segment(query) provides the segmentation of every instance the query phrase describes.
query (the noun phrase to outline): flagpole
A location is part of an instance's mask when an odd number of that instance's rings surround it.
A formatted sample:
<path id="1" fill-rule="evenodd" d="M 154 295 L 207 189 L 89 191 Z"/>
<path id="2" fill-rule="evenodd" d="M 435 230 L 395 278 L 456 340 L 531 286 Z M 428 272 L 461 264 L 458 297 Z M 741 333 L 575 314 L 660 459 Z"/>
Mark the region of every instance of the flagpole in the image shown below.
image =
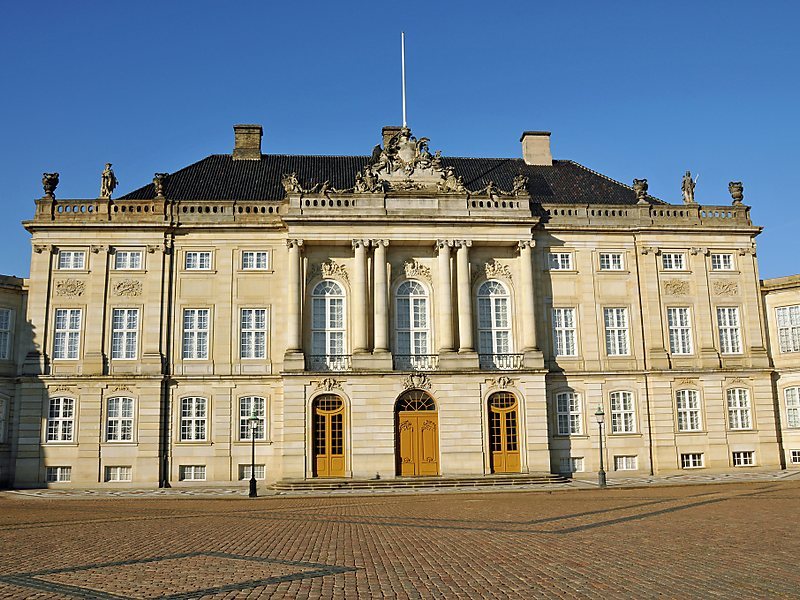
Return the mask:
<path id="1" fill-rule="evenodd" d="M 403 123 L 403 127 L 407 127 L 406 110 L 406 93 L 405 70 L 405 53 L 404 32 L 401 32 L 401 58 L 402 80 L 402 103 Z"/>

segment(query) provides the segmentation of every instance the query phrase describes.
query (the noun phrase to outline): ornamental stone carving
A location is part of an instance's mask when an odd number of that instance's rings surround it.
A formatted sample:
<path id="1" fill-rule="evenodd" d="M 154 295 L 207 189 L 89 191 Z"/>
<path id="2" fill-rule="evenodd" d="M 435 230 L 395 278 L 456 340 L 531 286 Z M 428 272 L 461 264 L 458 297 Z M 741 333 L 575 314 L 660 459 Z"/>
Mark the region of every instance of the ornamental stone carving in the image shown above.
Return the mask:
<path id="1" fill-rule="evenodd" d="M 756 252 L 756 249 L 754 245 L 749 247 L 740 249 L 738 251 L 738 255 L 741 256 L 750 255 L 755 256 Z"/>
<path id="2" fill-rule="evenodd" d="M 51 245 L 47 244 L 34 244 L 33 247 L 34 252 L 38 254 L 49 252 L 53 253 L 57 250 Z"/>
<path id="3" fill-rule="evenodd" d="M 354 193 L 376 193 L 385 191 L 384 182 L 380 181 L 377 175 L 373 170 L 371 165 L 367 164 L 362 171 L 357 172 L 355 179 Z"/>
<path id="4" fill-rule="evenodd" d="M 660 249 L 656 247 L 650 246 L 644 246 L 640 248 L 640 252 L 642 255 L 646 255 L 651 254 L 657 255 L 660 253 Z"/>
<path id="5" fill-rule="evenodd" d="M 678 386 L 684 386 L 688 385 L 693 386 L 698 386 L 698 380 L 689 378 L 681 378 L 674 380 L 674 384 Z"/>
<path id="6" fill-rule="evenodd" d="M 73 297 L 82 296 L 85 291 L 85 282 L 74 279 L 68 279 L 64 280 L 58 281 L 55 284 L 55 296 Z"/>
<path id="7" fill-rule="evenodd" d="M 130 279 L 124 279 L 113 283 L 113 292 L 115 296 L 128 297 L 136 297 L 141 295 L 143 287 L 141 281 Z"/>
<path id="8" fill-rule="evenodd" d="M 527 187 L 528 183 L 528 177 L 521 174 L 519 174 L 514 177 L 512 190 L 511 193 L 515 196 L 528 196 L 529 194 Z"/>
<path id="9" fill-rule="evenodd" d="M 648 190 L 648 179 L 633 179 L 633 188 L 638 204 L 648 204 L 646 198 Z"/>
<path id="10" fill-rule="evenodd" d="M 108 245 L 91 245 L 90 247 L 90 251 L 94 254 L 104 253 L 108 253 L 110 248 Z"/>
<path id="11" fill-rule="evenodd" d="M 666 295 L 681 296 L 689 295 L 690 291 L 689 282 L 680 280 L 666 280 L 663 285 L 664 292 Z"/>
<path id="12" fill-rule="evenodd" d="M 493 379 L 488 380 L 487 382 L 490 388 L 497 388 L 503 390 L 507 389 L 514 386 L 515 382 L 511 377 L 505 376 L 500 376 L 500 377 Z"/>
<path id="13" fill-rule="evenodd" d="M 404 389 L 412 389 L 431 390 L 431 379 L 424 373 L 412 373 L 407 376 L 403 382 Z"/>
<path id="14" fill-rule="evenodd" d="M 153 254 L 160 251 L 162 252 L 165 251 L 165 246 L 161 244 L 153 244 L 149 245 L 146 245 L 146 250 L 148 254 Z"/>
<path id="15" fill-rule="evenodd" d="M 287 174 L 283 174 L 281 179 L 281 183 L 286 193 L 301 193 L 304 191 L 295 172 Z"/>
<path id="16" fill-rule="evenodd" d="M 341 382 L 333 378 L 325 378 L 317 383 L 316 390 L 322 391 L 329 392 L 336 390 L 342 390 L 342 386 Z"/>
<path id="17" fill-rule="evenodd" d="M 417 259 L 404 262 L 404 270 L 406 278 L 411 279 L 415 279 L 420 278 L 424 279 L 430 283 L 432 283 L 432 276 L 430 268 L 420 263 Z"/>
<path id="18" fill-rule="evenodd" d="M 693 180 L 690 171 L 686 171 L 682 179 L 682 187 L 681 185 L 683 200 L 685 204 L 695 204 L 694 193 L 695 188 L 697 179 Z"/>
<path id="19" fill-rule="evenodd" d="M 720 281 L 714 281 L 712 287 L 714 295 L 721 296 L 737 296 L 739 293 L 739 289 L 738 282 L 730 280 L 724 280 Z"/>
<path id="20" fill-rule="evenodd" d="M 153 182 L 155 194 L 156 197 L 163 197 L 164 195 L 166 180 L 168 176 L 168 173 L 155 173 L 154 176 Z"/>
<path id="21" fill-rule="evenodd" d="M 52 173 L 43 173 L 42 182 L 43 187 L 45 196 L 53 198 L 55 197 L 55 191 L 59 182 L 59 173 L 56 172 Z"/>
<path id="22" fill-rule="evenodd" d="M 732 204 L 735 205 L 741 205 L 744 197 L 743 190 L 743 185 L 741 181 L 736 182 L 730 181 L 728 188 L 730 193 L 733 201 Z"/>
<path id="23" fill-rule="evenodd" d="M 512 280 L 512 274 L 509 266 L 495 261 L 485 263 L 484 269 L 485 275 L 487 279 L 501 278 L 511 282 Z"/>
<path id="24" fill-rule="evenodd" d="M 331 260 L 324 263 L 312 266 L 309 271 L 308 280 L 314 279 L 316 277 L 320 277 L 324 279 L 339 279 L 349 284 L 349 277 L 345 266 L 333 260 Z"/>
<path id="25" fill-rule="evenodd" d="M 105 199 L 110 199 L 113 192 L 119 183 L 111 167 L 113 163 L 106 163 L 105 168 L 102 173 L 101 178 L 101 187 L 100 198 Z"/>
<path id="26" fill-rule="evenodd" d="M 456 176 L 452 167 L 446 167 L 444 173 L 444 177 L 442 181 L 437 183 L 437 188 L 440 193 L 463 193 L 467 191 L 463 183 L 463 178 L 460 176 Z"/>

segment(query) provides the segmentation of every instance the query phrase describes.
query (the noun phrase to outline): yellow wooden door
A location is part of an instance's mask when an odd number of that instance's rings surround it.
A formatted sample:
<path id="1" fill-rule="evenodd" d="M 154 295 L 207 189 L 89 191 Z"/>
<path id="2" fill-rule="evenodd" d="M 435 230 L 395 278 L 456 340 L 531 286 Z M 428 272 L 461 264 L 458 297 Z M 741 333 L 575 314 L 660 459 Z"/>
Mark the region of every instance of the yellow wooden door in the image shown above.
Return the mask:
<path id="1" fill-rule="evenodd" d="M 492 395 L 489 400 L 489 441 L 491 456 L 491 467 L 493 473 L 518 473 L 521 469 L 518 435 L 518 405 L 515 397 L 511 393 L 501 392 Z"/>
<path id="2" fill-rule="evenodd" d="M 439 474 L 438 453 L 438 414 L 433 411 L 421 411 L 419 412 L 400 412 L 398 420 L 398 433 L 400 472 L 400 476 L 434 476 Z"/>
<path id="3" fill-rule="evenodd" d="M 345 473 L 344 440 L 344 407 L 341 399 L 334 395 L 324 395 L 317 398 L 314 403 L 314 474 L 318 477 L 344 477 Z"/>

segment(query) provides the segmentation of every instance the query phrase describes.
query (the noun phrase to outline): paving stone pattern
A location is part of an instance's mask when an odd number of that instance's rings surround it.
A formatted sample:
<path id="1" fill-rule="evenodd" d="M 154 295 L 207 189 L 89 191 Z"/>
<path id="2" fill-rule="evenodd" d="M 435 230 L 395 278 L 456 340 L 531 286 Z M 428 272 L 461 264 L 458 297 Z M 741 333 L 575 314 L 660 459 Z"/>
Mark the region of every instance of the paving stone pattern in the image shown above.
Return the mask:
<path id="1" fill-rule="evenodd" d="M 800 596 L 799 540 L 793 523 L 800 497 L 800 480 L 776 480 L 683 486 L 446 494 L 246 498 L 236 495 L 224 497 L 67 497 L 0 493 L 0 598 L 213 598 L 222 599 L 263 598 L 736 598 L 795 597 Z"/>

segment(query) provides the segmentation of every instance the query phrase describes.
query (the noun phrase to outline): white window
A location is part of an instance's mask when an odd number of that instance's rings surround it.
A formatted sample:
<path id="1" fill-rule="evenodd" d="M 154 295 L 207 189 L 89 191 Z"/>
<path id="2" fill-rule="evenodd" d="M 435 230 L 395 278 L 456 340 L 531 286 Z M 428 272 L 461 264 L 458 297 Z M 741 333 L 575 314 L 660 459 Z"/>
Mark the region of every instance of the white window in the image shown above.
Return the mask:
<path id="1" fill-rule="evenodd" d="M 239 421 L 240 433 L 240 440 L 251 440 L 251 433 L 250 420 L 251 416 L 257 417 L 258 421 L 255 431 L 255 440 L 266 440 L 266 401 L 263 397 L 248 396 L 239 399 L 239 411 L 240 417 Z"/>
<path id="2" fill-rule="evenodd" d="M 107 400 L 107 419 L 106 438 L 108 442 L 119 441 L 132 441 L 133 437 L 133 419 L 134 421 L 133 409 L 134 399 L 125 397 L 114 397 Z"/>
<path id="3" fill-rule="evenodd" d="M 184 309 L 183 356 L 184 359 L 208 359 L 209 318 L 209 309 Z"/>
<path id="4" fill-rule="evenodd" d="M 552 319 L 553 323 L 554 351 L 557 356 L 577 356 L 576 333 L 575 308 L 553 308 Z"/>
<path id="5" fill-rule="evenodd" d="M 633 470 L 638 470 L 638 456 L 614 456 L 614 471 Z"/>
<path id="6" fill-rule="evenodd" d="M 790 462 L 793 464 L 800 464 L 800 450 L 791 450 L 790 453 Z"/>
<path id="7" fill-rule="evenodd" d="M 739 324 L 739 313 L 737 307 L 718 307 L 717 312 L 720 346 L 720 352 L 723 354 L 738 354 L 742 352 L 741 336 Z"/>
<path id="8" fill-rule="evenodd" d="M 693 353 L 692 334 L 691 329 L 690 312 L 688 307 L 669 307 L 667 311 L 669 332 L 670 350 L 672 354 L 681 355 L 688 355 Z"/>
<path id="9" fill-rule="evenodd" d="M 71 466 L 59 466 L 55 467 L 46 467 L 46 482 L 71 482 Z"/>
<path id="10" fill-rule="evenodd" d="M 702 423 L 699 393 L 695 390 L 686 389 L 676 391 L 677 422 L 678 426 L 678 431 L 682 432 L 699 431 L 702 429 Z"/>
<path id="11" fill-rule="evenodd" d="M 606 271 L 618 271 L 623 270 L 624 266 L 622 253 L 611 253 L 601 252 L 599 255 L 600 269 Z"/>
<path id="12" fill-rule="evenodd" d="M 60 251 L 58 255 L 58 269 L 63 270 L 83 270 L 85 267 L 85 252 L 81 251 Z"/>
<path id="13" fill-rule="evenodd" d="M 491 280 L 482 284 L 478 291 L 478 325 L 479 353 L 485 355 L 499 355 L 513 353 L 512 344 L 510 312 L 510 295 L 505 285 L 499 281 Z"/>
<path id="14" fill-rule="evenodd" d="M 12 317 L 12 311 L 8 309 L 0 309 L 0 359 L 10 359 L 11 337 L 11 332 L 13 320 Z"/>
<path id="15" fill-rule="evenodd" d="M 179 479 L 183 481 L 202 481 L 206 479 L 206 465 L 179 465 Z"/>
<path id="16" fill-rule="evenodd" d="M 105 482 L 123 482 L 132 480 L 132 470 L 130 466 L 105 466 Z"/>
<path id="17" fill-rule="evenodd" d="M 800 387 L 789 387 L 791 388 L 786 388 L 784 392 L 786 404 L 787 418 L 787 427 L 794 428 L 800 427 Z"/>
<path id="18" fill-rule="evenodd" d="M 138 270 L 142 268 L 142 251 L 123 251 L 117 250 L 115 253 L 114 269 L 119 270 Z"/>
<path id="19" fill-rule="evenodd" d="M 713 271 L 730 271 L 734 269 L 733 262 L 733 255 L 728 253 L 723 254 L 711 254 L 711 265 Z"/>
<path id="20" fill-rule="evenodd" d="M 206 441 L 207 417 L 207 399 L 200 397 L 186 397 L 181 399 L 180 441 Z"/>
<path id="21" fill-rule="evenodd" d="M 251 477 L 251 464 L 239 464 L 239 480 L 249 480 Z M 255 480 L 261 480 L 265 479 L 265 464 L 255 464 Z"/>
<path id="22" fill-rule="evenodd" d="M 53 354 L 53 359 L 77 359 L 79 354 L 80 340 L 81 319 L 82 313 L 81 309 L 56 309 Z"/>
<path id="23" fill-rule="evenodd" d="M 727 404 L 729 428 L 733 430 L 747 430 L 752 428 L 751 412 L 749 394 L 748 389 L 734 388 L 727 390 Z"/>
<path id="24" fill-rule="evenodd" d="M 548 256 L 549 270 L 573 270 L 572 252 L 550 252 Z"/>
<path id="25" fill-rule="evenodd" d="M 733 455 L 733 464 L 735 467 L 746 466 L 754 466 L 755 464 L 754 451 L 737 451 L 732 453 Z"/>
<path id="26" fill-rule="evenodd" d="M 777 321 L 780 350 L 782 353 L 789 352 L 800 352 L 800 305 L 782 307 L 776 308 L 776 317 Z"/>
<path id="27" fill-rule="evenodd" d="M 604 317 L 607 355 L 612 356 L 620 356 L 629 355 L 629 328 L 627 308 L 604 308 Z"/>
<path id="28" fill-rule="evenodd" d="M 579 395 L 573 392 L 563 392 L 556 395 L 557 429 L 559 435 L 580 435 L 582 432 L 582 404 Z"/>
<path id="29" fill-rule="evenodd" d="M 312 294 L 312 354 L 319 356 L 340 356 L 345 354 L 345 319 L 344 302 L 345 296 L 342 288 L 336 281 L 326 280 L 317 284 L 314 288 Z M 365 315 L 360 315 L 356 318 L 366 318 Z"/>
<path id="30" fill-rule="evenodd" d="M 685 254 L 681 253 L 662 253 L 662 266 L 664 270 L 686 270 Z"/>
<path id="31" fill-rule="evenodd" d="M 634 402 L 632 393 L 627 391 L 619 391 L 610 393 L 611 417 L 611 433 L 634 433 L 636 430 L 636 423 Z"/>
<path id="32" fill-rule="evenodd" d="M 266 358 L 267 314 L 267 309 L 241 309 L 241 337 L 240 356 L 244 359 L 261 359 Z"/>
<path id="33" fill-rule="evenodd" d="M 427 289 L 418 281 L 411 280 L 403 282 L 397 289 L 396 296 L 396 353 L 401 356 L 413 356 L 430 354 L 430 332 L 428 308 L 428 296 Z"/>
<path id="34" fill-rule="evenodd" d="M 75 402 L 73 398 L 59 397 L 49 399 L 49 406 L 47 428 L 47 442 L 69 442 L 73 441 L 74 424 L 74 412 Z"/>
<path id="35" fill-rule="evenodd" d="M 209 251 L 202 252 L 196 251 L 187 251 L 185 254 L 185 270 L 211 270 L 211 252 Z"/>
<path id="36" fill-rule="evenodd" d="M 584 457 L 561 457 L 560 460 L 559 473 L 567 473 L 584 472 Z"/>
<path id="37" fill-rule="evenodd" d="M 703 453 L 682 453 L 681 456 L 681 469 L 704 468 L 704 457 Z"/>
<path id="38" fill-rule="evenodd" d="M 139 319 L 139 309 L 114 309 L 112 315 L 112 359 L 135 359 L 137 356 L 137 350 Z"/>
<path id="39" fill-rule="evenodd" d="M 269 251 L 244 251 L 242 254 L 242 270 L 265 270 L 269 269 Z"/>

